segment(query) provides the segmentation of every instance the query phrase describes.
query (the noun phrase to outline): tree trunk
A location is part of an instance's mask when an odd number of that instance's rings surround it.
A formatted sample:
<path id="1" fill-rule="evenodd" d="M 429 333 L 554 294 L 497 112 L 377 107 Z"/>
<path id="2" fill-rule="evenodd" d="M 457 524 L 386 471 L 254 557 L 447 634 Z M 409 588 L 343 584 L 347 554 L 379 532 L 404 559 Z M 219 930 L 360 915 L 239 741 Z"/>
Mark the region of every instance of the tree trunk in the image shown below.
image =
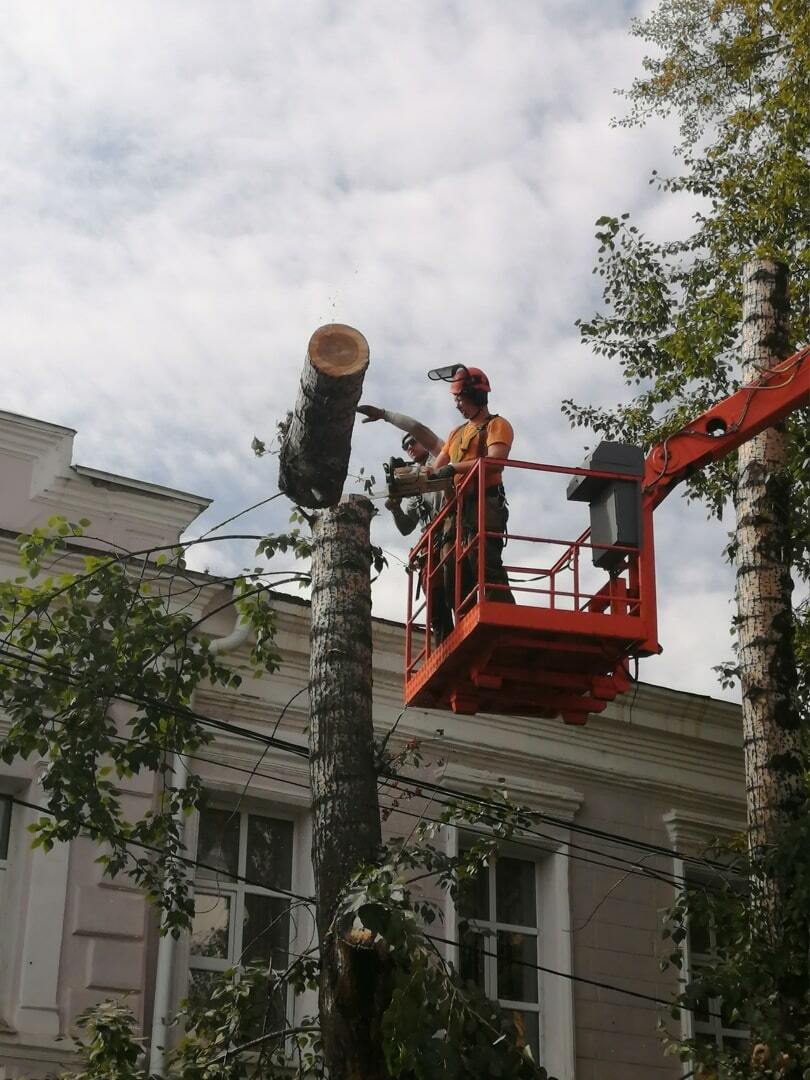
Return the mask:
<path id="1" fill-rule="evenodd" d="M 361 938 L 355 941 L 347 928 L 336 928 L 334 918 L 339 895 L 361 863 L 376 859 L 381 842 L 371 711 L 372 657 L 369 529 L 373 505 L 361 496 L 354 496 L 319 516 L 314 527 L 310 680 L 310 767 L 313 804 L 313 857 L 317 903 L 317 922 L 321 949 L 320 1018 L 325 1060 L 331 1080 L 377 1080 L 388 1075 L 383 1062 L 380 1019 L 390 994 L 384 957 Z"/>
<path id="2" fill-rule="evenodd" d="M 354 328 L 340 324 L 330 324 L 317 329 L 310 339 L 294 412 L 289 415 L 280 450 L 279 467 L 279 487 L 295 502 L 305 507 L 322 508 L 336 505 L 341 496 L 348 469 L 356 407 L 360 399 L 364 375 L 369 361 L 369 347 L 363 335 Z"/>
<path id="3" fill-rule="evenodd" d="M 742 445 L 739 451 L 736 505 L 738 637 L 744 738 L 749 852 L 756 863 L 773 845 L 782 827 L 794 818 L 802 801 L 800 723 L 795 695 L 797 683 L 793 643 L 789 547 L 790 527 L 786 434 L 779 428 L 770 428 Z M 787 268 L 770 260 L 757 259 L 747 263 L 744 273 L 743 326 L 743 381 L 747 381 L 789 353 Z M 764 919 L 764 930 L 773 946 L 778 945 L 780 921 L 780 883 L 771 879 L 753 883 Z"/>

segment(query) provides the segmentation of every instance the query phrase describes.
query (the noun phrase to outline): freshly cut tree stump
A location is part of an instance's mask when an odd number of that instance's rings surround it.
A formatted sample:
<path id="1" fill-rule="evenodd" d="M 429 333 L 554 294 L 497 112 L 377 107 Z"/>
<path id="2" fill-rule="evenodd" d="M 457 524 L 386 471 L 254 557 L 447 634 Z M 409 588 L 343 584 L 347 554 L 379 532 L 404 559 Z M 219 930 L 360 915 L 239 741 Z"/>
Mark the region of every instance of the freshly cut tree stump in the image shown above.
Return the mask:
<path id="1" fill-rule="evenodd" d="M 356 407 L 360 399 L 364 376 L 369 360 L 369 344 L 358 330 L 344 324 L 330 324 L 317 329 L 310 339 L 294 412 L 290 414 L 280 449 L 279 488 L 302 507 L 323 508 L 336 505 L 340 500 L 348 469 Z"/>

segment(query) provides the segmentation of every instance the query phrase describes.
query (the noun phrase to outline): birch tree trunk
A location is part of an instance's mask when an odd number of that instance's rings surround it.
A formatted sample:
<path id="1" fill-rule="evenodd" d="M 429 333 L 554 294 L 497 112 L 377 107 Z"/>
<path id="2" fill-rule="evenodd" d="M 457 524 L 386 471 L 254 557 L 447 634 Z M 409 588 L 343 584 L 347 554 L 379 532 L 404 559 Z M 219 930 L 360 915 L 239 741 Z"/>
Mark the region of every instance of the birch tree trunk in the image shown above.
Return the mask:
<path id="1" fill-rule="evenodd" d="M 794 818 L 802 801 L 800 723 L 795 694 L 797 682 L 794 653 L 789 548 L 789 480 L 787 470 L 787 437 L 781 428 L 770 428 L 742 445 L 739 451 L 736 505 L 738 638 L 744 739 L 749 851 L 756 865 L 773 846 L 781 828 Z M 782 264 L 759 258 L 748 263 L 744 272 L 743 326 L 743 381 L 747 381 L 789 353 L 788 326 L 788 271 Z M 770 878 L 753 883 L 768 940 L 777 948 L 780 936 L 780 883 Z"/>
<path id="2" fill-rule="evenodd" d="M 290 415 L 280 450 L 279 463 L 279 488 L 295 502 L 305 507 L 322 508 L 337 504 L 341 496 L 348 469 L 356 407 L 360 399 L 364 376 L 369 360 L 369 347 L 360 331 L 342 324 L 330 324 L 317 329 L 310 339 L 294 411 Z"/>
<path id="3" fill-rule="evenodd" d="M 373 506 L 365 497 L 354 496 L 320 515 L 314 527 L 310 680 L 310 765 L 313 806 L 313 857 L 317 903 L 317 922 L 321 948 L 320 1019 L 325 1059 L 331 1080 L 376 1080 L 387 1076 L 382 1054 L 381 1016 L 391 993 L 383 955 L 363 940 L 353 940 L 350 933 L 336 932 L 334 917 L 339 894 L 362 862 L 371 862 L 378 854 L 381 838 L 371 714 L 372 656 L 370 571 L 371 559 L 369 530 Z"/>

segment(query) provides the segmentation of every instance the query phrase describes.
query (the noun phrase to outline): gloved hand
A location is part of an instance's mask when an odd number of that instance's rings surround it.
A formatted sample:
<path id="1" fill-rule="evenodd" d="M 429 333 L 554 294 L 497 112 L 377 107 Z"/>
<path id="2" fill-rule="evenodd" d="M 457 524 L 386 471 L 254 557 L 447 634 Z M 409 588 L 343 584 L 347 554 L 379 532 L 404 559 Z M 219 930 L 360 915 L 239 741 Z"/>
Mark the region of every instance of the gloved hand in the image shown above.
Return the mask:
<path id="1" fill-rule="evenodd" d="M 455 474 L 455 469 L 452 463 L 449 463 L 439 468 L 431 470 L 432 479 L 443 480 L 452 478 Z"/>

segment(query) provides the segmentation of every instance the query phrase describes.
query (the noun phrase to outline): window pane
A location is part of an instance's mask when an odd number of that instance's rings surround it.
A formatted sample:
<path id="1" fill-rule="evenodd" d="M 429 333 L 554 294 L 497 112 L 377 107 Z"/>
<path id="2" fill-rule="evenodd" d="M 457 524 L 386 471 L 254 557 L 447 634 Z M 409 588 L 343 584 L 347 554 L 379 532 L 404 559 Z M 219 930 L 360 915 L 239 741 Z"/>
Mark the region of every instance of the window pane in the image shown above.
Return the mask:
<path id="1" fill-rule="evenodd" d="M 717 1036 L 713 1031 L 709 1032 L 704 1030 L 696 1030 L 694 1037 L 694 1041 L 701 1046 L 717 1046 Z"/>
<path id="2" fill-rule="evenodd" d="M 496 876 L 496 918 L 498 922 L 532 927 L 536 926 L 536 917 L 535 862 L 507 857 L 498 858 L 495 868 Z"/>
<path id="3" fill-rule="evenodd" d="M 457 906 L 460 917 L 464 919 L 470 919 L 489 920 L 489 869 L 483 868 L 475 877 L 464 880 L 460 885 L 458 893 Z"/>
<path id="4" fill-rule="evenodd" d="M 710 999 L 703 997 L 694 1001 L 693 1014 L 695 1022 L 710 1023 L 712 1019 L 711 1014 L 712 1012 Z"/>
<path id="5" fill-rule="evenodd" d="M 271 962 L 273 968 L 282 970 L 287 967 L 290 931 L 290 921 L 289 900 L 257 894 L 246 893 L 241 950 L 241 962 L 246 964 L 261 961 Z"/>
<path id="6" fill-rule="evenodd" d="M 229 959 L 230 898 L 226 896 L 219 897 L 198 893 L 194 899 L 195 908 L 191 932 L 190 950 L 192 955 Z"/>
<path id="7" fill-rule="evenodd" d="M 238 858 L 240 821 L 239 814 L 234 814 L 230 811 L 217 809 L 205 809 L 200 813 L 200 818 L 197 860 L 216 870 L 197 867 L 196 874 L 198 878 L 216 878 L 218 873 L 231 878 L 235 877 L 238 871 Z"/>
<path id="8" fill-rule="evenodd" d="M 214 987 L 215 981 L 222 978 L 222 972 L 195 969 L 190 969 L 187 997 L 190 1012 L 193 1009 L 203 1009 L 209 1007 L 211 1003 L 211 997 Z"/>
<path id="9" fill-rule="evenodd" d="M 511 1018 L 515 1027 L 517 1044 L 522 1047 L 527 1046 L 531 1049 L 533 1060 L 539 1063 L 539 1014 L 535 1012 L 525 1012 L 517 1010 L 508 1010 L 508 1014 Z"/>
<path id="10" fill-rule="evenodd" d="M 723 1044 L 723 1049 L 731 1053 L 735 1053 L 741 1057 L 747 1057 L 750 1053 L 751 1048 L 750 1044 L 750 1040 L 744 1037 L 732 1037 L 724 1035 L 722 1040 Z"/>
<path id="11" fill-rule="evenodd" d="M 283 1032 L 287 1026 L 286 1013 L 286 989 L 272 989 L 266 980 L 260 979 L 254 982 L 244 1013 L 243 1035 L 247 1039 L 252 1039 L 275 1032 Z M 283 1048 L 284 1038 L 282 1034 L 278 1039 L 266 1040 L 256 1051 L 275 1056 L 274 1052 Z"/>
<path id="12" fill-rule="evenodd" d="M 6 860 L 8 856 L 8 846 L 12 804 L 11 798 L 7 796 L 0 796 L 0 859 Z"/>
<path id="13" fill-rule="evenodd" d="M 738 1015 L 734 1015 L 734 1008 L 732 1003 L 718 999 L 721 1017 L 720 1023 L 723 1028 L 736 1029 L 741 1029 L 744 1025 L 743 1019 Z"/>
<path id="14" fill-rule="evenodd" d="M 538 1002 L 537 939 L 536 935 L 529 935 L 518 932 L 506 931 L 498 931 L 498 997 L 502 999 L 534 1003 Z"/>
<path id="15" fill-rule="evenodd" d="M 691 953 L 707 954 L 711 952 L 710 930 L 707 912 L 694 910 L 690 912 L 688 924 L 688 937 Z"/>
<path id="16" fill-rule="evenodd" d="M 491 940 L 490 936 L 468 930 L 463 933 L 460 940 L 459 957 L 459 972 L 462 979 L 474 981 L 483 991 L 485 975 L 485 957 L 484 952 L 487 941 Z"/>
<path id="17" fill-rule="evenodd" d="M 293 822 L 254 815 L 250 815 L 248 821 L 248 840 L 246 873 L 252 884 L 261 884 L 268 888 L 290 889 L 292 868 Z"/>
<path id="18" fill-rule="evenodd" d="M 281 898 L 245 893 L 241 964 L 263 962 L 280 972 L 285 971 L 289 961 L 290 916 L 289 901 Z M 278 987 L 273 990 L 267 977 L 257 980 L 250 998 L 250 1006 L 246 1015 L 246 1034 L 250 1038 L 285 1029 L 286 988 Z M 272 1049 L 270 1042 L 264 1049 Z"/>

